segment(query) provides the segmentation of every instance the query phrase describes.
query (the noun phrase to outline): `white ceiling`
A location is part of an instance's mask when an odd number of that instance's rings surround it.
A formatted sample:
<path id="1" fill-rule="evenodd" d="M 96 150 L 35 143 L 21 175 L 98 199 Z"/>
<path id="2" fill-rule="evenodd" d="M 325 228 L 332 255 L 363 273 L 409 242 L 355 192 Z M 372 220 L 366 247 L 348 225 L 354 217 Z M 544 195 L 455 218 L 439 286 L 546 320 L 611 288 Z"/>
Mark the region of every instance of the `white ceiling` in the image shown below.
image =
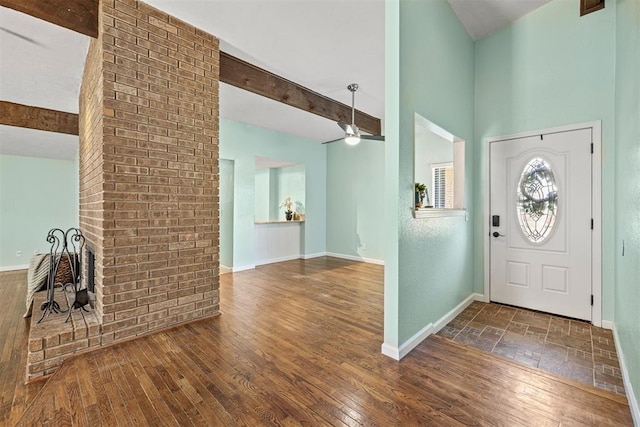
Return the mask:
<path id="1" fill-rule="evenodd" d="M 0 125 L 0 154 L 23 156 L 38 157 L 65 160 L 70 160 L 76 157 L 78 146 L 78 136 L 64 134 L 9 126 Z"/>
<path id="2" fill-rule="evenodd" d="M 0 100 L 76 113 L 79 107 L 78 103 L 80 82 L 88 46 L 89 38 L 66 29 L 6 8 L 0 7 Z M 0 153 L 4 154 L 64 159 L 73 159 L 76 155 L 78 143 L 78 136 L 7 126 L 0 126 Z"/>
<path id="3" fill-rule="evenodd" d="M 78 99 L 80 82 L 89 41 L 88 37 L 4 7 L 0 7 L 0 99 L 7 101 L 76 113 L 78 112 Z"/>
<path id="4" fill-rule="evenodd" d="M 384 117 L 384 0 L 146 0 L 150 4 L 220 38 L 223 50 L 320 93 L 349 105 L 351 100 L 347 85 L 355 81 L 361 87 L 356 94 L 356 108 L 379 118 Z M 90 38 L 0 6 L 0 99 L 30 105 L 77 113 L 79 86 L 89 39 Z M 220 88 L 220 110 L 223 117 L 288 133 L 320 142 L 339 138 L 343 133 L 334 122 L 221 83 Z M 473 38 L 505 23 L 496 24 L 490 16 L 502 23 L 506 17 L 516 17 L 549 0 L 448 0 Z M 78 137 L 51 134 L 1 126 L 0 131 L 0 153 L 74 159 Z"/>
<path id="5" fill-rule="evenodd" d="M 274 168 L 281 168 L 298 165 L 296 163 L 292 162 L 278 159 L 274 159 L 256 156 L 255 161 L 255 169 L 257 170 L 261 169 Z"/>
<path id="6" fill-rule="evenodd" d="M 485 37 L 547 3 L 552 0 L 447 0 L 458 18 L 463 24 L 471 38 L 477 40 Z"/>

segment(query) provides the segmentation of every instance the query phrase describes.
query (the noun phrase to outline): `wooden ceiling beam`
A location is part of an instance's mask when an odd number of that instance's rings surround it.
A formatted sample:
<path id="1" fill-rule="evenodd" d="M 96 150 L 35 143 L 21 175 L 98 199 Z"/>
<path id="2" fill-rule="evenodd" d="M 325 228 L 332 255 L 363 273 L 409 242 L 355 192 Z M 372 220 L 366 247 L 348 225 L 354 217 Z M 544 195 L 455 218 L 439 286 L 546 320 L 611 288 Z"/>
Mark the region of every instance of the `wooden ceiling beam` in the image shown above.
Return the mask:
<path id="1" fill-rule="evenodd" d="M 79 135 L 79 123 L 78 114 L 71 113 L 31 106 L 23 105 L 5 101 L 0 101 L 0 125 L 4 125 L 27 128 L 73 135 Z"/>
<path id="2" fill-rule="evenodd" d="M 0 0 L 0 5 L 32 16 L 91 37 L 97 38 L 98 34 L 98 0 L 60 0 L 56 1 L 38 0 Z"/>
<path id="3" fill-rule="evenodd" d="M 233 56 L 221 51 L 220 56 L 220 81 L 251 92 L 300 109 L 337 122 L 351 123 L 351 107 L 309 89 Z M 355 114 L 355 124 L 363 131 L 376 135 L 381 135 L 381 120 L 356 109 Z"/>

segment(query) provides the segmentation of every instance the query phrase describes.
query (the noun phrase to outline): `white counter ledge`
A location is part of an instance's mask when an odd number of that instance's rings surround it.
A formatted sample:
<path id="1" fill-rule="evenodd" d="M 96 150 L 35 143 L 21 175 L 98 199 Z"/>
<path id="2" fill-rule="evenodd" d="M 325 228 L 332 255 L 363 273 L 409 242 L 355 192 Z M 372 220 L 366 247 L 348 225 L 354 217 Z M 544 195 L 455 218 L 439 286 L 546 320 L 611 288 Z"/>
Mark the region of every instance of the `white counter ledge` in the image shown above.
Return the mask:
<path id="1" fill-rule="evenodd" d="M 304 220 L 269 220 L 265 221 L 255 221 L 255 225 L 270 224 L 291 223 L 303 223 L 306 221 Z"/>

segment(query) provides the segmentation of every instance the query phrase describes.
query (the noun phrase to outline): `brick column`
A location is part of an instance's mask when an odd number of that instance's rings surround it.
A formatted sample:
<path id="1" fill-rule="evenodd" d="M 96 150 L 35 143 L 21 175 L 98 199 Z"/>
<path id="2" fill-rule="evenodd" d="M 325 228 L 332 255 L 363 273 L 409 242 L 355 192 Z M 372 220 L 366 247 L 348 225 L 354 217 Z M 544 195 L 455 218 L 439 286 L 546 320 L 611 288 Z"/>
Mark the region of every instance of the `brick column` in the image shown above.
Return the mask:
<path id="1" fill-rule="evenodd" d="M 216 313 L 219 309 L 218 286 L 218 90 L 219 58 L 218 39 L 139 1 L 101 0 L 100 38 L 92 42 L 88 54 L 81 95 L 81 229 L 96 252 L 96 308 L 102 323 L 102 344 Z"/>
<path id="2" fill-rule="evenodd" d="M 80 227 L 89 246 L 95 250 L 95 275 L 96 307 L 93 313 L 74 312 L 70 322 L 64 323 L 65 315 L 47 317 L 43 323 L 37 324 L 38 315 L 31 320 L 26 378 L 30 380 L 53 373 L 68 355 L 112 342 L 219 313 L 218 112 L 219 48 L 216 38 L 145 4 L 132 0 L 100 0 L 99 37 L 90 42 L 80 94 Z"/>

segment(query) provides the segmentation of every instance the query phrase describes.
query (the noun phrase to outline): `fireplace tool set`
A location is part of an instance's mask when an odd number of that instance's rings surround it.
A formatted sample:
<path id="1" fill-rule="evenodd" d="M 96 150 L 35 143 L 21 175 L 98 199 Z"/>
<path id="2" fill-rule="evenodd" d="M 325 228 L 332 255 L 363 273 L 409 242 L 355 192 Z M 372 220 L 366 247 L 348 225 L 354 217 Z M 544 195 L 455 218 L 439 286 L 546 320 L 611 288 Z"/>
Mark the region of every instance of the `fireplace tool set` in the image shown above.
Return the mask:
<path id="1" fill-rule="evenodd" d="M 66 231 L 56 228 L 49 230 L 46 240 L 51 244 L 49 255 L 50 261 L 47 282 L 47 299 L 41 306 L 42 314 L 38 322 L 42 321 L 47 314 L 68 312 L 65 323 L 69 320 L 74 309 L 79 309 L 87 311 L 85 307 L 89 302 L 89 297 L 87 287 L 81 288 L 82 255 L 85 244 L 85 238 L 80 230 L 76 228 L 70 228 Z M 55 300 L 54 288 L 56 284 L 60 284 L 63 292 L 74 292 L 74 299 L 67 310 L 62 310 Z"/>

